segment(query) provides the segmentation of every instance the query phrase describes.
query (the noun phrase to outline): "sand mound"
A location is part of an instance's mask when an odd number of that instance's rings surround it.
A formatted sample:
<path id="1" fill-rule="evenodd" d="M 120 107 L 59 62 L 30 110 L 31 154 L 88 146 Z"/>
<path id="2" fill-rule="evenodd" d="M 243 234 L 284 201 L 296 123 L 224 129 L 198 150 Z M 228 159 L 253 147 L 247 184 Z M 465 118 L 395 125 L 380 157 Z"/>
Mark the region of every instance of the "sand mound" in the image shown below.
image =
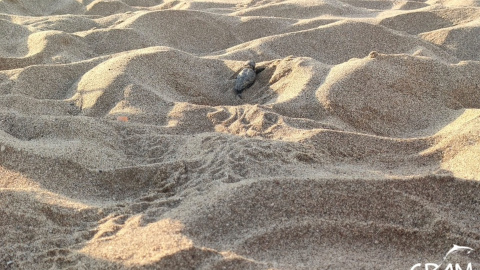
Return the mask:
<path id="1" fill-rule="evenodd" d="M 124 0 L 121 2 L 123 2 L 130 6 L 143 7 L 149 7 L 157 5 L 163 2 L 160 0 Z"/>
<path id="2" fill-rule="evenodd" d="M 341 2 L 345 3 L 352 6 L 369 9 L 376 10 L 385 10 L 390 9 L 392 8 L 394 3 L 390 1 L 367 0 L 354 1 L 352 0 L 342 0 Z"/>
<path id="3" fill-rule="evenodd" d="M 141 33 L 150 39 L 154 40 L 156 45 L 162 45 L 176 48 L 184 51 L 196 53 L 203 53 L 215 51 L 232 46 L 236 40 L 235 36 L 223 21 L 230 20 L 219 15 L 211 15 L 207 13 L 194 11 L 181 11 L 169 10 L 156 12 L 142 13 L 127 20 L 118 26 L 122 28 L 132 28 L 137 32 Z"/>
<path id="4" fill-rule="evenodd" d="M 420 57 L 380 55 L 375 58 L 368 57 L 363 59 L 349 61 L 332 69 L 324 83 L 319 89 L 317 95 L 324 106 L 345 121 L 359 129 L 377 134 L 391 136 L 403 136 L 413 132 L 413 136 L 424 135 L 431 135 L 458 116 L 458 109 L 465 108 L 479 108 L 480 92 L 478 76 L 474 76 L 480 71 L 479 63 L 461 63 L 453 66 L 441 64 L 434 60 Z"/>
<path id="5" fill-rule="evenodd" d="M 64 32 L 51 30 L 53 31 L 43 31 L 34 33 L 28 36 L 28 39 L 22 41 L 22 43 L 26 43 L 29 49 L 23 57 L 6 57 L 0 58 L 0 70 L 14 69 L 39 64 L 67 63 L 79 61 L 91 57 L 92 55 L 87 45 L 79 37 Z"/>
<path id="6" fill-rule="evenodd" d="M 275 17 L 298 18 L 303 18 L 301 19 L 316 17 L 323 15 L 337 15 L 337 16 L 363 13 L 363 11 L 352 6 L 346 5 L 339 1 L 316 1 L 317 3 L 306 0 L 297 1 L 279 1 L 279 3 L 273 3 L 268 5 L 264 5 L 249 7 L 248 6 L 244 9 L 233 14 L 239 16 L 264 16 Z"/>
<path id="7" fill-rule="evenodd" d="M 451 22 L 443 18 L 432 12 L 413 12 L 390 17 L 382 20 L 380 24 L 389 28 L 397 30 L 402 31 L 415 35 L 420 33 L 425 32 L 431 31 L 452 26 Z M 426 23 L 418 24 L 419 20 Z"/>
<path id="8" fill-rule="evenodd" d="M 478 179 L 480 172 L 478 168 L 475 164 L 478 163 L 478 123 L 478 110 L 469 109 L 449 125 L 440 131 L 437 136 L 438 143 L 425 152 L 429 154 L 437 152 L 443 152 L 442 168 L 453 172 L 455 176 L 467 179 Z"/>
<path id="9" fill-rule="evenodd" d="M 447 29 L 442 29 L 462 24 L 466 24 L 470 22 L 475 21 L 478 17 L 478 9 L 472 8 L 453 8 L 451 9 L 441 9 L 435 10 L 414 12 L 402 14 L 395 16 L 386 18 L 380 22 L 380 24 L 389 28 L 406 32 L 415 35 L 424 32 L 428 32 L 441 29 L 441 31 Z M 422 24 L 418 24 L 419 20 L 423 22 Z"/>
<path id="10" fill-rule="evenodd" d="M 479 249 L 478 201 L 480 116 L 479 9 L 478 1 L 278 0 L 228 1 L 90 0 L 0 1 L 0 28 L 5 37 L 0 40 L 0 269 L 410 269 L 414 264 L 439 263 L 453 244 Z M 256 82 L 238 97 L 233 90 L 236 77 L 248 59 L 256 61 Z M 447 259 L 466 269 L 467 263 L 480 267 L 478 252 L 460 253 Z"/>
<path id="11" fill-rule="evenodd" d="M 478 19 L 479 12 L 478 8 L 466 7 L 460 7 L 458 8 L 449 8 L 434 10 L 432 12 L 445 19 L 450 21 L 455 25 L 466 23 L 474 21 Z"/>
<path id="12" fill-rule="evenodd" d="M 236 8 L 237 4 L 233 2 L 211 1 L 178 1 L 178 4 L 173 7 L 174 9 L 191 10 L 197 10 L 209 12 L 218 13 L 216 14 L 230 13 L 232 8 Z M 177 1 L 172 1 L 171 3 L 177 3 Z"/>
<path id="13" fill-rule="evenodd" d="M 30 35 L 30 31 L 26 27 L 10 22 L 6 20 L 0 20 L 0 26 L 4 33 L 4 39 L 2 39 L 0 46 L 0 57 L 13 57 L 25 55 L 28 51 L 28 47 L 24 45 L 24 40 Z"/>
<path id="14" fill-rule="evenodd" d="M 469 7 L 476 6 L 476 7 L 480 6 L 480 2 L 477 0 L 467 0 L 463 1 L 457 0 L 430 0 L 431 4 L 440 4 L 449 7 L 467 6 Z"/>
<path id="15" fill-rule="evenodd" d="M 440 57 L 444 57 L 447 59 L 453 59 L 429 43 L 420 41 L 416 38 L 400 34 L 384 27 L 367 23 L 350 21 L 346 20 L 312 29 L 268 37 L 242 44 L 226 50 L 222 57 L 228 59 L 241 59 L 247 57 L 264 60 L 273 58 L 286 57 L 290 55 L 310 57 L 327 64 L 340 64 L 352 58 L 364 58 L 369 52 L 374 50 L 386 53 L 405 53 L 413 51 L 420 47 L 426 47 Z M 348 46 L 340 46 L 340 44 L 348 44 Z M 297 46 L 298 42 L 303 46 Z"/>
<path id="16" fill-rule="evenodd" d="M 126 12 L 134 10 L 130 7 L 130 6 L 121 1 L 115 0 L 111 0 L 107 1 L 103 0 L 95 0 L 86 7 L 87 9 L 85 14 L 90 15 L 97 15 L 106 16 L 114 14 Z"/>
<path id="17" fill-rule="evenodd" d="M 23 15 L 42 16 L 58 14 L 78 14 L 83 12 L 84 8 L 82 4 L 75 0 L 49 0 L 38 2 L 40 1 L 28 0 L 9 0 L 0 2 L 0 8 L 3 13 L 19 15 Z"/>
<path id="18" fill-rule="evenodd" d="M 277 18 L 255 17 L 245 17 L 241 19 L 241 23 L 237 24 L 232 30 L 235 34 L 237 38 L 244 42 L 267 36 L 269 36 L 289 31 L 291 26 L 298 21 L 294 19 L 284 18 Z"/>
<path id="19" fill-rule="evenodd" d="M 479 60 L 479 45 L 476 38 L 480 33 L 480 21 L 475 21 L 470 23 L 448 28 L 438 30 L 422 34 L 421 37 L 426 40 L 440 46 L 446 50 L 451 51 L 457 58 L 464 60 Z"/>
<path id="20" fill-rule="evenodd" d="M 428 4 L 424 3 L 426 1 L 404 1 L 406 2 L 401 1 L 396 7 L 397 9 L 404 10 L 411 10 L 423 8 L 428 6 Z"/>
<path id="21" fill-rule="evenodd" d="M 72 98 L 80 109 L 84 110 L 87 115 L 95 115 L 108 113 L 117 103 L 128 97 L 144 95 L 148 92 L 152 92 L 151 96 L 157 96 L 157 102 L 161 100 L 165 103 L 172 102 L 188 102 L 196 104 L 208 104 L 212 105 L 233 103 L 235 99 L 230 95 L 224 94 L 232 87 L 228 80 L 220 81 L 214 79 L 219 77 L 228 78 L 234 74 L 222 61 L 206 60 L 178 51 L 172 50 L 166 47 L 153 47 L 148 50 L 135 51 L 107 60 L 83 75 L 74 88 L 75 93 Z M 181 74 L 186 68 L 191 70 L 186 74 Z M 97 84 L 100 77 L 103 81 L 103 85 Z M 136 91 L 140 91 L 144 94 L 137 94 Z M 203 67 L 210 65 L 208 69 Z"/>
<path id="22" fill-rule="evenodd" d="M 23 24 L 36 29 L 39 31 L 45 31 L 52 30 L 61 31 L 67 33 L 72 33 L 89 30 L 100 26 L 92 18 L 74 15 L 60 15 L 58 16 L 54 16 L 40 17 L 32 18 L 28 17 L 24 20 Z"/>

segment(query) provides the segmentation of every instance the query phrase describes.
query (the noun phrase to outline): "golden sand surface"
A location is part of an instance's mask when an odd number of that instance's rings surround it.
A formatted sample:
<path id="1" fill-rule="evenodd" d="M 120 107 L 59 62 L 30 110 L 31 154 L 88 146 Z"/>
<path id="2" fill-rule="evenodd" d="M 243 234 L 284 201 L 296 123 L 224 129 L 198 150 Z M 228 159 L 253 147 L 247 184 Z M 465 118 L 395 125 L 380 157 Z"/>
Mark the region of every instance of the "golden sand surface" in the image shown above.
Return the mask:
<path id="1" fill-rule="evenodd" d="M 454 244 L 473 248 L 479 251 L 450 258 L 451 262 L 472 263 L 474 269 L 480 269 L 480 0 L 241 0 L 0 0 L 0 269 L 323 269 L 410 269 L 414 264 L 438 263 Z M 248 59 L 265 69 L 257 75 L 256 83 L 237 97 L 233 91 L 236 75 Z"/>

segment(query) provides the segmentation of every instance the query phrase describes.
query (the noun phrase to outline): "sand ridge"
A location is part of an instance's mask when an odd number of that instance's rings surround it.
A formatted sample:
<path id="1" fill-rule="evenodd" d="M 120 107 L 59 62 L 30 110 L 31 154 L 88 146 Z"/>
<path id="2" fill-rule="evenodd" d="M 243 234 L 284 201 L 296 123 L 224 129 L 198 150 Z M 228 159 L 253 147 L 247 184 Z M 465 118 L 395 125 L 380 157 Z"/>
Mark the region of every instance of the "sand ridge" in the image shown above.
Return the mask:
<path id="1" fill-rule="evenodd" d="M 478 219 L 479 210 L 480 102 L 479 1 L 438 0 L 396 1 L 374 0 L 259 0 L 245 1 L 203 0 L 166 1 L 156 0 L 4 0 L 0 2 L 0 27 L 3 37 L 0 41 L 0 269 L 409 269 L 417 263 L 438 263 L 453 244 L 480 249 Z M 254 85 L 237 97 L 233 90 L 236 75 L 249 58 L 262 68 Z M 479 252 L 449 258 L 454 262 L 480 267 Z"/>

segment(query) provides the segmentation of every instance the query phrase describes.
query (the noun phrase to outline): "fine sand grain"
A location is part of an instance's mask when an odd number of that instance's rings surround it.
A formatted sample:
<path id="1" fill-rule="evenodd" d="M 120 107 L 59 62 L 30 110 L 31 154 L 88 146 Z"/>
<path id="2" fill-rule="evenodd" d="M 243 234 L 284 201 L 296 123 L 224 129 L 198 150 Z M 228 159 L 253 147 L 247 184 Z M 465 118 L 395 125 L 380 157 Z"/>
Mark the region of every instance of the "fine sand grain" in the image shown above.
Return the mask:
<path id="1" fill-rule="evenodd" d="M 162 1 L 155 0 L 0 0 L 0 269 L 396 269 L 410 269 L 416 264 L 439 263 L 453 244 L 475 248 L 471 254 L 456 254 L 443 263 L 444 270 L 449 262 L 480 269 L 480 41 L 480 2 L 475 0 L 436 0 L 398 1 L 376 0 L 253 0 L 249 1 L 207 0 Z M 250 58 L 261 68 L 254 85 L 237 97 L 233 91 L 236 75 Z"/>

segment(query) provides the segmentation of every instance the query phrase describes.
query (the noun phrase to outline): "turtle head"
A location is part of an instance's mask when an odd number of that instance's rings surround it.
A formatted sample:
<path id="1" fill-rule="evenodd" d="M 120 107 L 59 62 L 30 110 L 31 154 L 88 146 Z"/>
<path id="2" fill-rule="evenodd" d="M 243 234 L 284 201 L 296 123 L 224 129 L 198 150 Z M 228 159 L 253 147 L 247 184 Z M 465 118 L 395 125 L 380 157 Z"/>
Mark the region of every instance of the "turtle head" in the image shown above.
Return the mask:
<path id="1" fill-rule="evenodd" d="M 251 69 L 255 69 L 255 62 L 252 60 L 248 60 L 250 61 L 245 62 L 245 67 L 250 67 Z"/>

